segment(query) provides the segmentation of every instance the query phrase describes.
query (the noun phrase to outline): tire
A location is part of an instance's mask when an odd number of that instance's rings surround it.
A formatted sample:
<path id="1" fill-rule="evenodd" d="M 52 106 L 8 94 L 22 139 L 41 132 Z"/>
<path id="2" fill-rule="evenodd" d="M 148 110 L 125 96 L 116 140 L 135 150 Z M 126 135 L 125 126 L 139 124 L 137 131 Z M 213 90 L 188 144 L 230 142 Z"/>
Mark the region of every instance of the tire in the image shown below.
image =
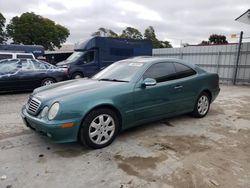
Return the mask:
<path id="1" fill-rule="evenodd" d="M 50 85 L 56 82 L 53 78 L 46 78 L 42 80 L 41 85 L 41 86 L 45 86 Z"/>
<path id="2" fill-rule="evenodd" d="M 84 77 L 82 73 L 78 72 L 74 73 L 73 72 L 72 79 L 79 79 Z"/>
<path id="3" fill-rule="evenodd" d="M 84 120 L 81 126 L 79 133 L 79 141 L 84 145 L 88 147 L 93 149 L 97 149 L 105 147 L 111 144 L 117 135 L 118 134 L 119 126 L 119 121 L 116 113 L 112 110 L 108 108 L 101 108 L 94 110 L 89 113 Z M 100 122 L 103 120 L 103 123 Z M 92 132 L 92 137 L 91 135 Z"/>
<path id="4" fill-rule="evenodd" d="M 192 116 L 198 118 L 202 118 L 206 116 L 210 108 L 210 100 L 211 102 L 210 95 L 208 93 L 204 92 L 202 92 L 199 96 L 196 102 L 194 109 L 192 113 Z"/>

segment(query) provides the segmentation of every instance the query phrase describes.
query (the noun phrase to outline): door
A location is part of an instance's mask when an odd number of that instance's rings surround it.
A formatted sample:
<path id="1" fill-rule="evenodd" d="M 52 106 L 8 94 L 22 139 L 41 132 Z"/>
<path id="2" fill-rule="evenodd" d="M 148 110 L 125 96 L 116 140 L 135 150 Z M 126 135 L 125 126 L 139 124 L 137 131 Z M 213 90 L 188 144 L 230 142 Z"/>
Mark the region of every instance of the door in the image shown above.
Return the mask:
<path id="1" fill-rule="evenodd" d="M 179 87 L 178 98 L 179 98 L 178 103 L 176 103 L 177 110 L 180 112 L 189 112 L 193 110 L 196 101 L 197 93 L 197 88 L 199 85 L 199 84 L 196 80 L 196 71 L 195 71 L 191 68 L 183 64 L 178 62 L 174 62 L 174 64 L 176 72 L 175 78 L 176 86 Z"/>
<path id="2" fill-rule="evenodd" d="M 20 90 L 21 87 L 20 82 L 20 73 L 21 65 L 20 60 L 14 59 L 10 60 L 4 60 L 0 61 L 0 91 L 5 91 Z"/>
<path id="3" fill-rule="evenodd" d="M 38 86 L 39 78 L 39 71 L 35 69 L 35 68 L 32 61 L 31 60 L 27 60 L 23 59 L 21 61 L 22 67 L 20 73 L 20 81 L 22 85 L 23 89 L 32 89 Z"/>
<path id="4" fill-rule="evenodd" d="M 92 51 L 88 51 L 80 58 L 78 64 L 77 62 L 77 67 L 83 72 L 84 76 L 85 77 L 89 77 L 93 75 L 99 71 L 100 69 L 97 56 L 97 51 L 95 50 L 90 50 Z"/>
<path id="5" fill-rule="evenodd" d="M 134 91 L 134 95 L 135 117 L 136 121 L 147 121 L 151 119 L 153 120 L 163 116 L 167 116 L 167 114 L 170 114 L 176 111 L 175 103 L 179 100 L 177 93 L 180 92 L 179 88 L 175 88 L 179 85 L 175 83 L 174 77 L 176 72 L 173 63 L 169 62 L 158 63 L 154 64 L 150 67 L 147 70 L 143 75 L 140 82 L 136 86 Z M 153 78 L 157 81 L 157 85 L 145 87 L 140 86 L 145 78 Z"/>

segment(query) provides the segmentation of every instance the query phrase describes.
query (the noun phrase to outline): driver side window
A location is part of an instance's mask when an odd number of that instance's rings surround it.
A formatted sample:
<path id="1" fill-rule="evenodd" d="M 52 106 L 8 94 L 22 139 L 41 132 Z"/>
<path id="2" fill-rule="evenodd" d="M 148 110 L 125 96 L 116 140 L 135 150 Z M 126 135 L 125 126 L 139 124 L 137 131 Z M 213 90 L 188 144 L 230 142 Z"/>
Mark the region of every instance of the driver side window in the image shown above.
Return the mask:
<path id="1" fill-rule="evenodd" d="M 175 79 L 175 76 L 174 78 L 176 71 L 175 73 L 175 68 L 173 64 L 174 63 L 168 62 L 164 62 L 162 63 L 158 63 L 153 65 L 144 73 L 143 78 L 143 79 L 147 78 L 151 78 L 155 79 L 158 83 L 161 82 L 163 82 Z"/>
<path id="2" fill-rule="evenodd" d="M 22 71 L 32 71 L 33 70 L 33 66 L 29 60 L 21 60 L 22 66 Z"/>
<path id="3" fill-rule="evenodd" d="M 82 58 L 82 63 L 86 64 L 94 61 L 95 53 L 95 51 L 90 51 L 86 53 L 85 53 Z"/>

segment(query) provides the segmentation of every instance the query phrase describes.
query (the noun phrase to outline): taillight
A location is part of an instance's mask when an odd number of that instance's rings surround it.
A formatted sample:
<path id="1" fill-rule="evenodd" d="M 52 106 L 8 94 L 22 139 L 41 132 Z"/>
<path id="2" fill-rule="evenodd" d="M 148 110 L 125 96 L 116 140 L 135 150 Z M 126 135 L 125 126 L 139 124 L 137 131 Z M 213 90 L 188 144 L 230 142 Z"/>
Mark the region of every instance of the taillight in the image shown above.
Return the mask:
<path id="1" fill-rule="evenodd" d="M 64 74 L 67 75 L 68 75 L 68 68 L 64 68 Z"/>

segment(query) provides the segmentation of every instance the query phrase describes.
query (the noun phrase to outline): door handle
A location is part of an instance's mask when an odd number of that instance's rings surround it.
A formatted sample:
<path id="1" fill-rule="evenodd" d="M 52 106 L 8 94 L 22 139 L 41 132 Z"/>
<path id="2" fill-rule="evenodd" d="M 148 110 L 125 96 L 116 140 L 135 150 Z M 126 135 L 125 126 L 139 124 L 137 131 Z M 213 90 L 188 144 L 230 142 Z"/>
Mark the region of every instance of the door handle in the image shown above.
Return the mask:
<path id="1" fill-rule="evenodd" d="M 184 87 L 182 85 L 178 85 L 173 88 L 175 89 L 180 89 Z"/>

